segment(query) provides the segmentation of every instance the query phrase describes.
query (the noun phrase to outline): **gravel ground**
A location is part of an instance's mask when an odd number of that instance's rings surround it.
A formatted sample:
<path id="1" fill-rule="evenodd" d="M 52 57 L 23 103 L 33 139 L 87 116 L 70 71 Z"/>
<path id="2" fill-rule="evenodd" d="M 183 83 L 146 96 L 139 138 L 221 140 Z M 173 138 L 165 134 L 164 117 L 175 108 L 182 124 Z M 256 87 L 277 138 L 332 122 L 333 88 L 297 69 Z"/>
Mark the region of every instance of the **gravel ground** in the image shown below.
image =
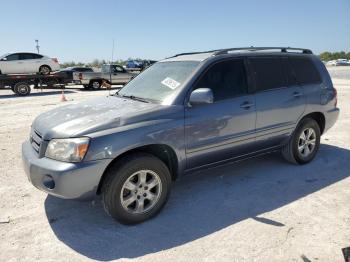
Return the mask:
<path id="1" fill-rule="evenodd" d="M 39 113 L 62 105 L 59 92 L 52 90 L 37 92 L 27 97 L 17 97 L 7 90 L 0 90 L 0 153 L 0 261 L 71 261 L 133 259 L 156 262 L 161 261 L 344 261 L 341 249 L 350 246 L 350 114 L 350 67 L 344 74 L 343 69 L 331 68 L 332 76 L 342 75 L 341 79 L 333 79 L 338 92 L 341 115 L 335 126 L 322 137 L 322 144 L 318 155 L 312 163 L 304 166 L 294 166 L 283 161 L 279 154 L 272 154 L 188 176 L 174 184 L 172 195 L 169 202 L 159 216 L 145 223 L 135 226 L 121 226 L 105 214 L 99 199 L 90 203 L 57 199 L 35 189 L 27 180 L 21 165 L 21 144 L 28 136 L 31 122 Z M 65 92 L 70 104 L 97 96 L 107 95 L 108 91 L 89 92 L 70 89 Z"/>

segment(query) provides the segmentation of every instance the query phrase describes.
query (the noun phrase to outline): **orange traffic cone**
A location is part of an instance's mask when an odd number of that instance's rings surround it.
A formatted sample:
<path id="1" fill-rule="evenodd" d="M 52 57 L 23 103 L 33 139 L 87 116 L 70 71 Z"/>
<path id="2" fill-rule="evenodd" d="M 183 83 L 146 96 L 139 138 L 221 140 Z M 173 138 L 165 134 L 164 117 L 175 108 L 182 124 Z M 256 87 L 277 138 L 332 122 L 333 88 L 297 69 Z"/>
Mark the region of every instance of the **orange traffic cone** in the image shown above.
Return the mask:
<path id="1" fill-rule="evenodd" d="M 62 90 L 60 102 L 63 102 L 68 101 L 65 96 L 63 88 Z"/>

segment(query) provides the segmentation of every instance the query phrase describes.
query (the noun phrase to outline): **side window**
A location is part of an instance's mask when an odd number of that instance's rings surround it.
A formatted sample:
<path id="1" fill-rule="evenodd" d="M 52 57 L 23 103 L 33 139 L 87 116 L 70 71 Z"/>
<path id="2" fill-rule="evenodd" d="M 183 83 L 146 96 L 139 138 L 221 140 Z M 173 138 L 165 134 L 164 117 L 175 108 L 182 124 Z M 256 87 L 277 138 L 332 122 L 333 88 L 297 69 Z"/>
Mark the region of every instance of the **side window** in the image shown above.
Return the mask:
<path id="1" fill-rule="evenodd" d="M 109 73 L 109 66 L 107 65 L 103 65 L 101 69 L 101 72 L 104 73 Z"/>
<path id="2" fill-rule="evenodd" d="M 304 57 L 290 57 L 290 62 L 293 69 L 296 75 L 297 81 L 301 84 L 316 84 L 321 82 L 321 80 L 318 72 L 314 64 L 311 60 L 311 59 Z"/>
<path id="3" fill-rule="evenodd" d="M 297 81 L 295 73 L 290 64 L 288 57 L 283 57 L 281 59 L 287 80 L 288 86 L 294 86 L 298 85 L 298 81 Z"/>
<path id="4" fill-rule="evenodd" d="M 208 69 L 195 85 L 194 89 L 203 88 L 210 88 L 213 92 L 214 98 L 214 102 L 231 98 L 237 96 L 242 95 L 247 93 L 247 82 L 245 68 L 243 59 L 232 59 L 234 60 L 219 62 Z"/>
<path id="5" fill-rule="evenodd" d="M 20 60 L 23 60 L 34 59 L 33 55 L 29 53 L 21 53 L 20 56 Z"/>
<path id="6" fill-rule="evenodd" d="M 256 57 L 248 59 L 252 68 L 255 76 L 256 91 L 260 91 L 278 88 L 287 86 L 287 83 L 285 74 L 280 57 Z"/>
<path id="7" fill-rule="evenodd" d="M 123 68 L 119 66 L 115 66 L 114 69 L 115 72 L 119 72 L 120 74 L 120 72 L 124 72 L 124 69 Z"/>
<path id="8" fill-rule="evenodd" d="M 7 61 L 12 61 L 19 60 L 20 59 L 19 54 L 12 54 L 10 55 L 9 55 L 5 58 L 7 58 Z"/>
<path id="9" fill-rule="evenodd" d="M 30 59 L 39 59 L 43 58 L 43 56 L 38 54 L 30 54 L 32 58 Z"/>

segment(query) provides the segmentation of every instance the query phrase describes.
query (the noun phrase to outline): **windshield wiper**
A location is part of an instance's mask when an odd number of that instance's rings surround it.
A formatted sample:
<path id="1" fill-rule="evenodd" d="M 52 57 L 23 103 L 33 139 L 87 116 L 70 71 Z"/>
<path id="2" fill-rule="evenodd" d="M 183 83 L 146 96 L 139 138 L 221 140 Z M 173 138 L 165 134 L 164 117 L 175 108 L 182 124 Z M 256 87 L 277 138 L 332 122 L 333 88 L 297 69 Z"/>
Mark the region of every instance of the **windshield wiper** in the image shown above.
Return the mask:
<path id="1" fill-rule="evenodd" d="M 146 99 L 132 95 L 121 95 L 117 94 L 117 95 L 122 97 L 127 98 L 134 100 L 139 101 L 146 103 L 150 103 L 150 101 Z"/>

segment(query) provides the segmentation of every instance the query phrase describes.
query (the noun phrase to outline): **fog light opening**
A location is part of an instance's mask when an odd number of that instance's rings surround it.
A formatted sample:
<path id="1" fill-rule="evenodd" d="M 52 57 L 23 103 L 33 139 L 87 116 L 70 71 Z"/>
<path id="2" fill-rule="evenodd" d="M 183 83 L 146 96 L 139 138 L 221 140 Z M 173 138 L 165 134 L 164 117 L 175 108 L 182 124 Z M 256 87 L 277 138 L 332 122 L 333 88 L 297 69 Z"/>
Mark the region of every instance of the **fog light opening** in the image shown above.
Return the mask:
<path id="1" fill-rule="evenodd" d="M 50 190 L 54 189 L 55 185 L 55 182 L 52 176 L 50 175 L 45 175 L 43 178 L 43 184 L 46 188 Z"/>

